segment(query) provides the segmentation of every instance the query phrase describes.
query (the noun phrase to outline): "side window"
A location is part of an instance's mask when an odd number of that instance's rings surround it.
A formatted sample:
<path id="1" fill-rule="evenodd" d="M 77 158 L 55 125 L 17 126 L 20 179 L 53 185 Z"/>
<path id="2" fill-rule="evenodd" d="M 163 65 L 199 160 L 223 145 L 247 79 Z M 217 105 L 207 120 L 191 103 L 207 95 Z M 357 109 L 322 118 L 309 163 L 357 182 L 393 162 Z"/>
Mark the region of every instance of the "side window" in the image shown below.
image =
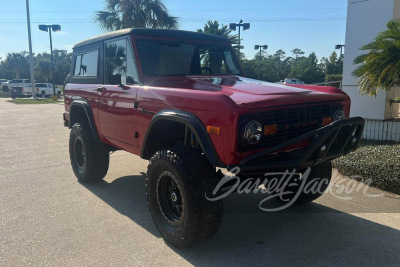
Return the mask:
<path id="1" fill-rule="evenodd" d="M 86 77 L 97 77 L 98 75 L 98 50 L 94 50 L 89 52 L 78 55 L 75 56 L 75 63 L 74 76 Z"/>
<path id="2" fill-rule="evenodd" d="M 105 84 L 120 84 L 131 85 L 138 81 L 138 75 L 134 57 L 131 46 L 129 44 L 127 39 L 122 39 L 105 43 Z"/>

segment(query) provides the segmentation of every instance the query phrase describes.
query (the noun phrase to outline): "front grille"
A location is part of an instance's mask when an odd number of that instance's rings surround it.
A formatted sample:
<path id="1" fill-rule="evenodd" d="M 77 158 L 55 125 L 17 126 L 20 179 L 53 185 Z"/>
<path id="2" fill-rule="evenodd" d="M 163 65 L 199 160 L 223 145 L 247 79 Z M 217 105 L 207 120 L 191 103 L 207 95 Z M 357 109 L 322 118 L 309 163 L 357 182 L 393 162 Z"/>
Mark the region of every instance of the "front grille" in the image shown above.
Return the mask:
<path id="1" fill-rule="evenodd" d="M 262 124 L 264 130 L 264 126 L 276 124 L 277 126 L 277 134 L 267 136 L 263 134 L 260 142 L 255 145 L 244 145 L 244 144 L 239 135 L 240 150 L 244 151 L 277 145 L 317 129 L 323 126 L 322 121 L 323 117 L 331 117 L 334 112 L 342 107 L 341 105 L 337 104 L 326 103 L 317 105 L 311 104 L 304 106 L 282 108 L 250 114 L 241 115 L 239 129 L 241 134 L 249 121 L 256 120 Z"/>

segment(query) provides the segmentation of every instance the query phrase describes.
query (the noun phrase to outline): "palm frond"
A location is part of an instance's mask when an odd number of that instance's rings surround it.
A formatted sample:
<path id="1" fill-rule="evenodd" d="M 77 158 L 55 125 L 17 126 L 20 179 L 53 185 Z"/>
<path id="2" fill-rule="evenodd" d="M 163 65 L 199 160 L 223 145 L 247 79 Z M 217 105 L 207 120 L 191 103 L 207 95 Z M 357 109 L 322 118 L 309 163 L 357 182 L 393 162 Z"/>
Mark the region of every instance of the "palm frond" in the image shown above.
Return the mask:
<path id="1" fill-rule="evenodd" d="M 400 78 L 400 20 L 392 20 L 387 23 L 387 29 L 379 34 L 372 42 L 361 47 L 361 50 L 367 51 L 366 53 L 358 56 L 354 59 L 354 64 L 360 64 L 352 73 L 354 76 L 359 77 L 359 91 L 364 94 L 372 96 L 376 96 L 379 90 L 391 90 L 392 87 L 399 84 Z"/>

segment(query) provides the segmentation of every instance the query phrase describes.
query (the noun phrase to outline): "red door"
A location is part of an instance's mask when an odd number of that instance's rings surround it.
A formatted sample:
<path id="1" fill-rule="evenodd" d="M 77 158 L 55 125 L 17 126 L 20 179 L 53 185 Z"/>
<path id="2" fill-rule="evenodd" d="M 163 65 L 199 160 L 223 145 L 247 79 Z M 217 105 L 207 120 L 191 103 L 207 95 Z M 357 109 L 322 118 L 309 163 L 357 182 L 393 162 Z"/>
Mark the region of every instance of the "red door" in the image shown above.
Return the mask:
<path id="1" fill-rule="evenodd" d="M 99 88 L 99 113 L 101 132 L 111 143 L 116 143 L 117 146 L 125 145 L 135 145 L 136 119 L 136 114 L 137 110 L 135 106 L 137 90 L 137 86 L 127 86 L 123 89 L 117 85 L 101 85 Z"/>
<path id="2" fill-rule="evenodd" d="M 104 84 L 98 88 L 99 100 L 99 117 L 101 132 L 104 137 L 110 142 L 118 147 L 123 148 L 129 151 L 138 145 L 136 129 L 136 120 L 137 110 L 136 106 L 138 74 L 136 64 L 129 37 L 123 37 L 117 39 L 111 40 L 104 43 Z"/>

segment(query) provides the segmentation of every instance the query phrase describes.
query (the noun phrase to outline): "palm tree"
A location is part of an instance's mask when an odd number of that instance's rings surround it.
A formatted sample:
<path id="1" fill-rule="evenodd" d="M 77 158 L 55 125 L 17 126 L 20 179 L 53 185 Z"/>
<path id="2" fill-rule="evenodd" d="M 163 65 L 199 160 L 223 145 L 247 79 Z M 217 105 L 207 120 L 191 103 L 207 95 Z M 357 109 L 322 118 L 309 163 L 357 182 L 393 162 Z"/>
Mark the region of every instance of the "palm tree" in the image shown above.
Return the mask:
<path id="1" fill-rule="evenodd" d="M 359 91 L 364 94 L 372 96 L 376 96 L 380 89 L 388 91 L 394 86 L 400 84 L 400 20 L 392 20 L 387 23 L 387 29 L 379 34 L 372 42 L 362 47 L 361 50 L 368 50 L 368 52 L 355 58 L 354 63 L 363 65 L 358 66 L 353 73 L 354 76 L 360 77 L 359 84 L 360 88 Z"/>
<path id="2" fill-rule="evenodd" d="M 37 80 L 43 82 L 43 81 L 47 83 L 52 77 L 51 60 L 50 54 L 47 53 L 44 53 L 36 55 L 35 60 L 35 76 Z"/>
<path id="3" fill-rule="evenodd" d="M 106 0 L 106 6 L 104 11 L 97 11 L 95 14 L 95 21 L 104 29 L 110 31 L 133 27 L 150 28 L 159 28 L 176 29 L 178 26 L 178 18 L 170 15 L 162 0 Z"/>
<path id="4" fill-rule="evenodd" d="M 24 51 L 23 52 L 17 53 L 8 53 L 5 60 L 5 65 L 8 69 L 14 73 L 14 77 L 18 79 L 21 78 L 21 75 L 26 75 L 27 71 L 29 68 L 28 52 Z"/>

